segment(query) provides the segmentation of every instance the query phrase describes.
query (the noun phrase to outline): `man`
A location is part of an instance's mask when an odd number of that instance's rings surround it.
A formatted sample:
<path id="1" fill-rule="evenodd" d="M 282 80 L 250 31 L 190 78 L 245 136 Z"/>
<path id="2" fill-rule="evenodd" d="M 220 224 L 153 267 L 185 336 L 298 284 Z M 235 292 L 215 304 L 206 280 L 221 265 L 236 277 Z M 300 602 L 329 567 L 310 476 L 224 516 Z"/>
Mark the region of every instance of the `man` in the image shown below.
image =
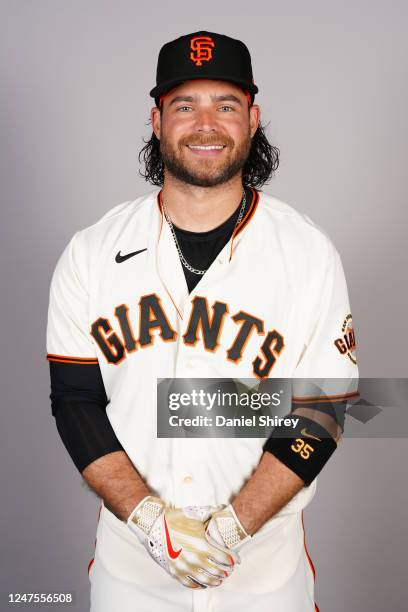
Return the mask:
<path id="1" fill-rule="evenodd" d="M 315 495 L 316 477 L 336 447 L 342 431 L 347 398 L 357 393 L 349 382 L 358 376 L 349 302 L 340 256 L 327 236 L 306 217 L 288 205 L 258 190 L 278 167 L 278 150 L 270 145 L 261 126 L 249 51 L 242 42 L 220 34 L 200 31 L 164 44 L 159 55 L 156 86 L 150 92 L 157 105 L 151 110 L 152 137 L 142 151 L 146 179 L 161 188 L 112 209 L 95 224 L 75 234 L 59 259 L 51 284 L 47 337 L 47 357 L 50 363 L 52 409 L 60 435 L 83 478 L 102 500 L 94 558 L 89 567 L 92 612 L 235 610 L 305 612 L 318 609 L 314 601 L 314 569 L 304 545 L 303 509 Z M 293 393 L 292 412 L 298 423 L 277 428 L 268 438 L 158 438 L 157 433 L 157 379 L 190 377 L 227 379 L 320 378 L 347 381 L 330 394 Z"/>

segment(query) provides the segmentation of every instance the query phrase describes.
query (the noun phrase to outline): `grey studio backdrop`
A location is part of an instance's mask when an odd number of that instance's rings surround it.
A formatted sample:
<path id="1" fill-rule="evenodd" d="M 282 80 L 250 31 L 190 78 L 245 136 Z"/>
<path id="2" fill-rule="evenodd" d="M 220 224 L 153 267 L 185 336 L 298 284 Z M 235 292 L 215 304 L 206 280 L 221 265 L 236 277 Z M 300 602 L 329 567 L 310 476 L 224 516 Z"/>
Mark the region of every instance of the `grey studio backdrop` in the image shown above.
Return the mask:
<path id="1" fill-rule="evenodd" d="M 406 377 L 407 307 L 406 269 L 407 187 L 407 4 L 402 1 L 268 1 L 142 3 L 137 1 L 5 0 L 1 1 L 1 244 L 2 360 L 1 495 L 1 610 L 11 609 L 7 593 L 74 591 L 75 603 L 70 609 L 83 612 L 88 609 L 87 564 L 93 554 L 99 500 L 86 488 L 59 439 L 50 411 L 48 365 L 45 359 L 45 335 L 50 277 L 60 253 L 75 232 L 97 221 L 109 209 L 150 189 L 138 175 L 137 154 L 150 129 L 146 124 L 151 104 L 148 92 L 153 85 L 157 55 L 162 43 L 199 28 L 222 32 L 246 41 L 251 51 L 263 120 L 269 122 L 268 137 L 281 149 L 281 163 L 276 177 L 263 189 L 304 212 L 328 232 L 342 257 L 351 298 L 361 377 Z M 345 439 L 320 476 L 317 495 L 305 512 L 307 546 L 316 568 L 316 599 L 322 612 L 406 610 L 407 532 L 406 439 Z"/>

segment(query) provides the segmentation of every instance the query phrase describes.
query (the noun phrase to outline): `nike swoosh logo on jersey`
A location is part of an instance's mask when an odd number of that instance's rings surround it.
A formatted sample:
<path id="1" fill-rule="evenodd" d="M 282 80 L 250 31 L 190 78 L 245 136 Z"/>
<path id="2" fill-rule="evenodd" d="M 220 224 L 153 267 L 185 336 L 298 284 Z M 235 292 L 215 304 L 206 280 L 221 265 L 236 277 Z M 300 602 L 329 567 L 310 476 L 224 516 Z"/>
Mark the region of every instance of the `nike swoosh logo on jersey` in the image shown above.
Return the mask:
<path id="1" fill-rule="evenodd" d="M 309 437 L 319 441 L 321 441 L 322 440 L 318 437 L 311 434 L 307 432 L 306 428 L 304 428 L 301 430 L 301 434 L 307 437 Z"/>
<path id="2" fill-rule="evenodd" d="M 165 515 L 163 517 L 165 529 L 166 540 L 167 546 L 167 550 L 168 554 L 171 559 L 177 559 L 181 553 L 183 549 L 181 548 L 177 551 L 175 551 L 172 545 L 169 533 Z"/>
<path id="3" fill-rule="evenodd" d="M 129 253 L 125 255 L 121 255 L 121 251 L 118 252 L 115 258 L 115 260 L 117 263 L 121 263 L 134 256 L 138 254 L 147 250 L 147 248 L 146 248 L 133 252 Z"/>

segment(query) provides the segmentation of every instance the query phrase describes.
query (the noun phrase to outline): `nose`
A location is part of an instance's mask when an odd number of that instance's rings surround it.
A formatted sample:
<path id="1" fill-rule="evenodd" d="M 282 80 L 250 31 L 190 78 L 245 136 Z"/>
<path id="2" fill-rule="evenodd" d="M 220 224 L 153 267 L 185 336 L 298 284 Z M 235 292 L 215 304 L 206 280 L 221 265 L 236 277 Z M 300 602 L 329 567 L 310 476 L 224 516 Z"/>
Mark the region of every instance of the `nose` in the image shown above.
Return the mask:
<path id="1" fill-rule="evenodd" d="M 201 109 L 197 112 L 196 119 L 196 128 L 198 132 L 205 133 L 210 133 L 216 131 L 217 127 L 216 119 L 214 111 L 210 109 Z"/>

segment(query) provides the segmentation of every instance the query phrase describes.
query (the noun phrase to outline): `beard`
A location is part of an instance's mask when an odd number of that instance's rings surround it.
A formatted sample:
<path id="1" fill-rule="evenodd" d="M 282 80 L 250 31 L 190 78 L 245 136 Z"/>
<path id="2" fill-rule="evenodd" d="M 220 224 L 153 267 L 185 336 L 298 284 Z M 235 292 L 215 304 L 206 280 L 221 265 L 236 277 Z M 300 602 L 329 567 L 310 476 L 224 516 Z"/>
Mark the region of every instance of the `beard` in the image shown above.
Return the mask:
<path id="1" fill-rule="evenodd" d="M 247 137 L 237 146 L 232 138 L 228 136 L 218 137 L 214 135 L 206 139 L 202 139 L 183 137 L 175 147 L 167 140 L 164 132 L 162 132 L 160 143 L 160 150 L 165 170 L 182 182 L 199 187 L 213 187 L 227 182 L 241 172 L 249 156 L 252 142 L 249 129 Z M 206 158 L 191 160 L 185 158 L 190 155 L 186 148 L 187 144 L 194 145 L 203 145 L 222 144 L 226 146 L 223 153 L 226 159 L 221 160 Z M 225 155 L 226 150 L 229 154 Z"/>

